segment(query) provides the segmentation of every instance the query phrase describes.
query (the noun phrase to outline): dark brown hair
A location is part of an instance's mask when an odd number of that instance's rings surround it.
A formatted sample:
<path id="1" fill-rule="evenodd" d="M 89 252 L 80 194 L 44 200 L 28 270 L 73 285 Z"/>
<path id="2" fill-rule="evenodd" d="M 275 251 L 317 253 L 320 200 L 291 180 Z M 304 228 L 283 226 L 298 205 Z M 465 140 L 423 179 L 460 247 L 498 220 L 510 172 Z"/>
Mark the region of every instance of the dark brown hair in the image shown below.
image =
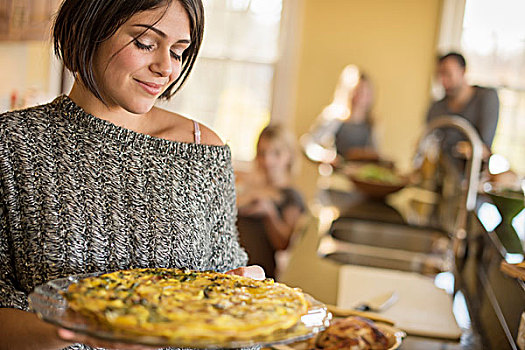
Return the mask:
<path id="1" fill-rule="evenodd" d="M 182 69 L 180 75 L 166 90 L 159 98 L 169 99 L 177 92 L 186 80 L 194 65 L 202 41 L 204 28 L 204 12 L 201 0 L 64 0 L 59 10 L 53 26 L 54 52 L 63 61 L 65 66 L 99 99 L 104 102 L 100 92 L 98 83 L 95 79 L 93 69 L 93 63 L 96 52 L 101 43 L 109 39 L 128 20 L 137 13 L 166 6 L 166 10 L 175 1 L 179 2 L 187 12 L 190 22 L 191 45 L 182 54 Z"/>
<path id="2" fill-rule="evenodd" d="M 445 60 L 449 58 L 453 59 L 458 63 L 461 68 L 466 69 L 466 61 L 463 55 L 457 52 L 450 52 L 446 54 L 441 56 L 438 58 L 438 62 L 441 63 Z"/>

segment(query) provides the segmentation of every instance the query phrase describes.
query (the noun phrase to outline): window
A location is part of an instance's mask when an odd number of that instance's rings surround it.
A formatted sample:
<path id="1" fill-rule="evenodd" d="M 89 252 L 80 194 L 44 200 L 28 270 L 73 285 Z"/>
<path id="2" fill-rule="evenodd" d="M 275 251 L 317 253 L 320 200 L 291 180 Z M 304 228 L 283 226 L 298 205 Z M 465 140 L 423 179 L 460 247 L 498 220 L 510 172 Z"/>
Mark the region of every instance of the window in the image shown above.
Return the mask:
<path id="1" fill-rule="evenodd" d="M 496 87 L 500 98 L 500 116 L 492 151 L 507 157 L 513 170 L 525 175 L 525 24 L 522 17 L 525 12 L 525 3 L 521 0 L 466 0 L 461 39 L 461 49 L 468 61 L 468 74 L 470 83 Z"/>
<path id="2" fill-rule="evenodd" d="M 178 95 L 168 102 L 159 103 L 160 107 L 190 116 L 210 127 L 215 131 L 231 146 L 234 159 L 243 161 L 253 159 L 255 152 L 255 142 L 262 128 L 268 124 L 272 108 L 272 96 L 275 71 L 279 56 L 279 39 L 282 9 L 282 0 L 204 0 L 206 16 L 206 25 L 203 44 L 199 58 L 189 80 Z"/>

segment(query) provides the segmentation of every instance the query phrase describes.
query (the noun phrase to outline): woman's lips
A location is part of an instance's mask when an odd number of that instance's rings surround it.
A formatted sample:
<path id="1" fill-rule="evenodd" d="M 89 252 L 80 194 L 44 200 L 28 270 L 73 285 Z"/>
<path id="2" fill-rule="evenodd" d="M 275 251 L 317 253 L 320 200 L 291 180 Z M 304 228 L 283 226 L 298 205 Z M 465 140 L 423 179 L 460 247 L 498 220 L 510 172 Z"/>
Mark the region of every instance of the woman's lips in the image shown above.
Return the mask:
<path id="1" fill-rule="evenodd" d="M 156 95 L 160 94 L 164 85 L 153 83 L 140 81 L 135 79 L 138 83 L 148 94 L 152 95 Z"/>

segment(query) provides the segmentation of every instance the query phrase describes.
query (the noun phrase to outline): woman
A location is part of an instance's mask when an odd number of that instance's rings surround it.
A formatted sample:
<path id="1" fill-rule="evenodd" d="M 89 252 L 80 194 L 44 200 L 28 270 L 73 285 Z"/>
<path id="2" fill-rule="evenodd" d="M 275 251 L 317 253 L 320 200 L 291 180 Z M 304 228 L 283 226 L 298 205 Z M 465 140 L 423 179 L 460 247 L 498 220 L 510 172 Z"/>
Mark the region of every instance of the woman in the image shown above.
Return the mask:
<path id="1" fill-rule="evenodd" d="M 0 118 L 0 304 L 0 349 L 89 349 L 86 345 L 111 348 L 141 348 L 100 341 L 64 330 L 43 322 L 28 311 L 27 296 L 37 285 L 68 275 L 140 267 L 182 267 L 203 270 L 227 271 L 255 278 L 264 278 L 264 272 L 258 267 L 243 268 L 248 258 L 237 241 L 233 176 L 229 148 L 210 130 L 189 119 L 154 107 L 157 98 L 171 98 L 185 81 L 193 66 L 202 40 L 203 24 L 203 8 L 200 0 L 64 0 L 55 21 L 53 32 L 55 51 L 76 79 L 69 96 L 60 96 L 49 104 L 4 114 Z"/>
<path id="2" fill-rule="evenodd" d="M 271 125 L 262 130 L 258 140 L 256 160 L 257 172 L 246 177 L 244 181 L 240 178 L 237 184 L 239 213 L 238 225 L 241 245 L 246 249 L 250 257 L 249 263 L 262 266 L 269 277 L 276 277 L 276 266 L 275 253 L 287 248 L 305 209 L 304 201 L 300 193 L 291 186 L 292 177 L 296 162 L 296 146 L 294 136 L 278 125 Z"/>
<path id="3" fill-rule="evenodd" d="M 337 152 L 347 160 L 377 160 L 378 156 L 373 138 L 371 111 L 373 104 L 373 91 L 371 82 L 366 75 L 361 74 L 358 82 L 349 97 L 349 101 L 350 113 L 347 119 L 345 119 L 335 134 L 335 144 Z"/>
<path id="4" fill-rule="evenodd" d="M 374 98 L 373 89 L 370 79 L 354 65 L 348 65 L 341 72 L 334 94 L 333 101 L 323 109 L 308 133 L 301 137 L 301 143 L 308 158 L 317 162 L 329 163 L 339 167 L 344 161 L 377 161 L 379 158 L 374 140 L 373 129 L 373 121 L 371 115 Z"/>

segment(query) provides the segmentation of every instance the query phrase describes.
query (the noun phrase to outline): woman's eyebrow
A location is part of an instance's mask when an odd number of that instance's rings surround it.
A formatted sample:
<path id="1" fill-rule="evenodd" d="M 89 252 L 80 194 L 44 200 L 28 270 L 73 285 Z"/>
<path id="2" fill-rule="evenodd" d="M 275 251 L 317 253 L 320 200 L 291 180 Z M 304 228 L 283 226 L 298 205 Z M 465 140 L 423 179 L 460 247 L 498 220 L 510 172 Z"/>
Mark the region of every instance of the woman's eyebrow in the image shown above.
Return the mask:
<path id="1" fill-rule="evenodd" d="M 167 36 L 164 32 L 150 25 L 141 24 L 137 24 L 133 26 L 135 27 L 139 27 L 148 29 L 153 31 L 163 38 L 166 38 Z M 187 39 L 181 39 L 176 42 L 178 43 L 185 43 L 190 44 L 191 42 L 191 40 Z"/>

